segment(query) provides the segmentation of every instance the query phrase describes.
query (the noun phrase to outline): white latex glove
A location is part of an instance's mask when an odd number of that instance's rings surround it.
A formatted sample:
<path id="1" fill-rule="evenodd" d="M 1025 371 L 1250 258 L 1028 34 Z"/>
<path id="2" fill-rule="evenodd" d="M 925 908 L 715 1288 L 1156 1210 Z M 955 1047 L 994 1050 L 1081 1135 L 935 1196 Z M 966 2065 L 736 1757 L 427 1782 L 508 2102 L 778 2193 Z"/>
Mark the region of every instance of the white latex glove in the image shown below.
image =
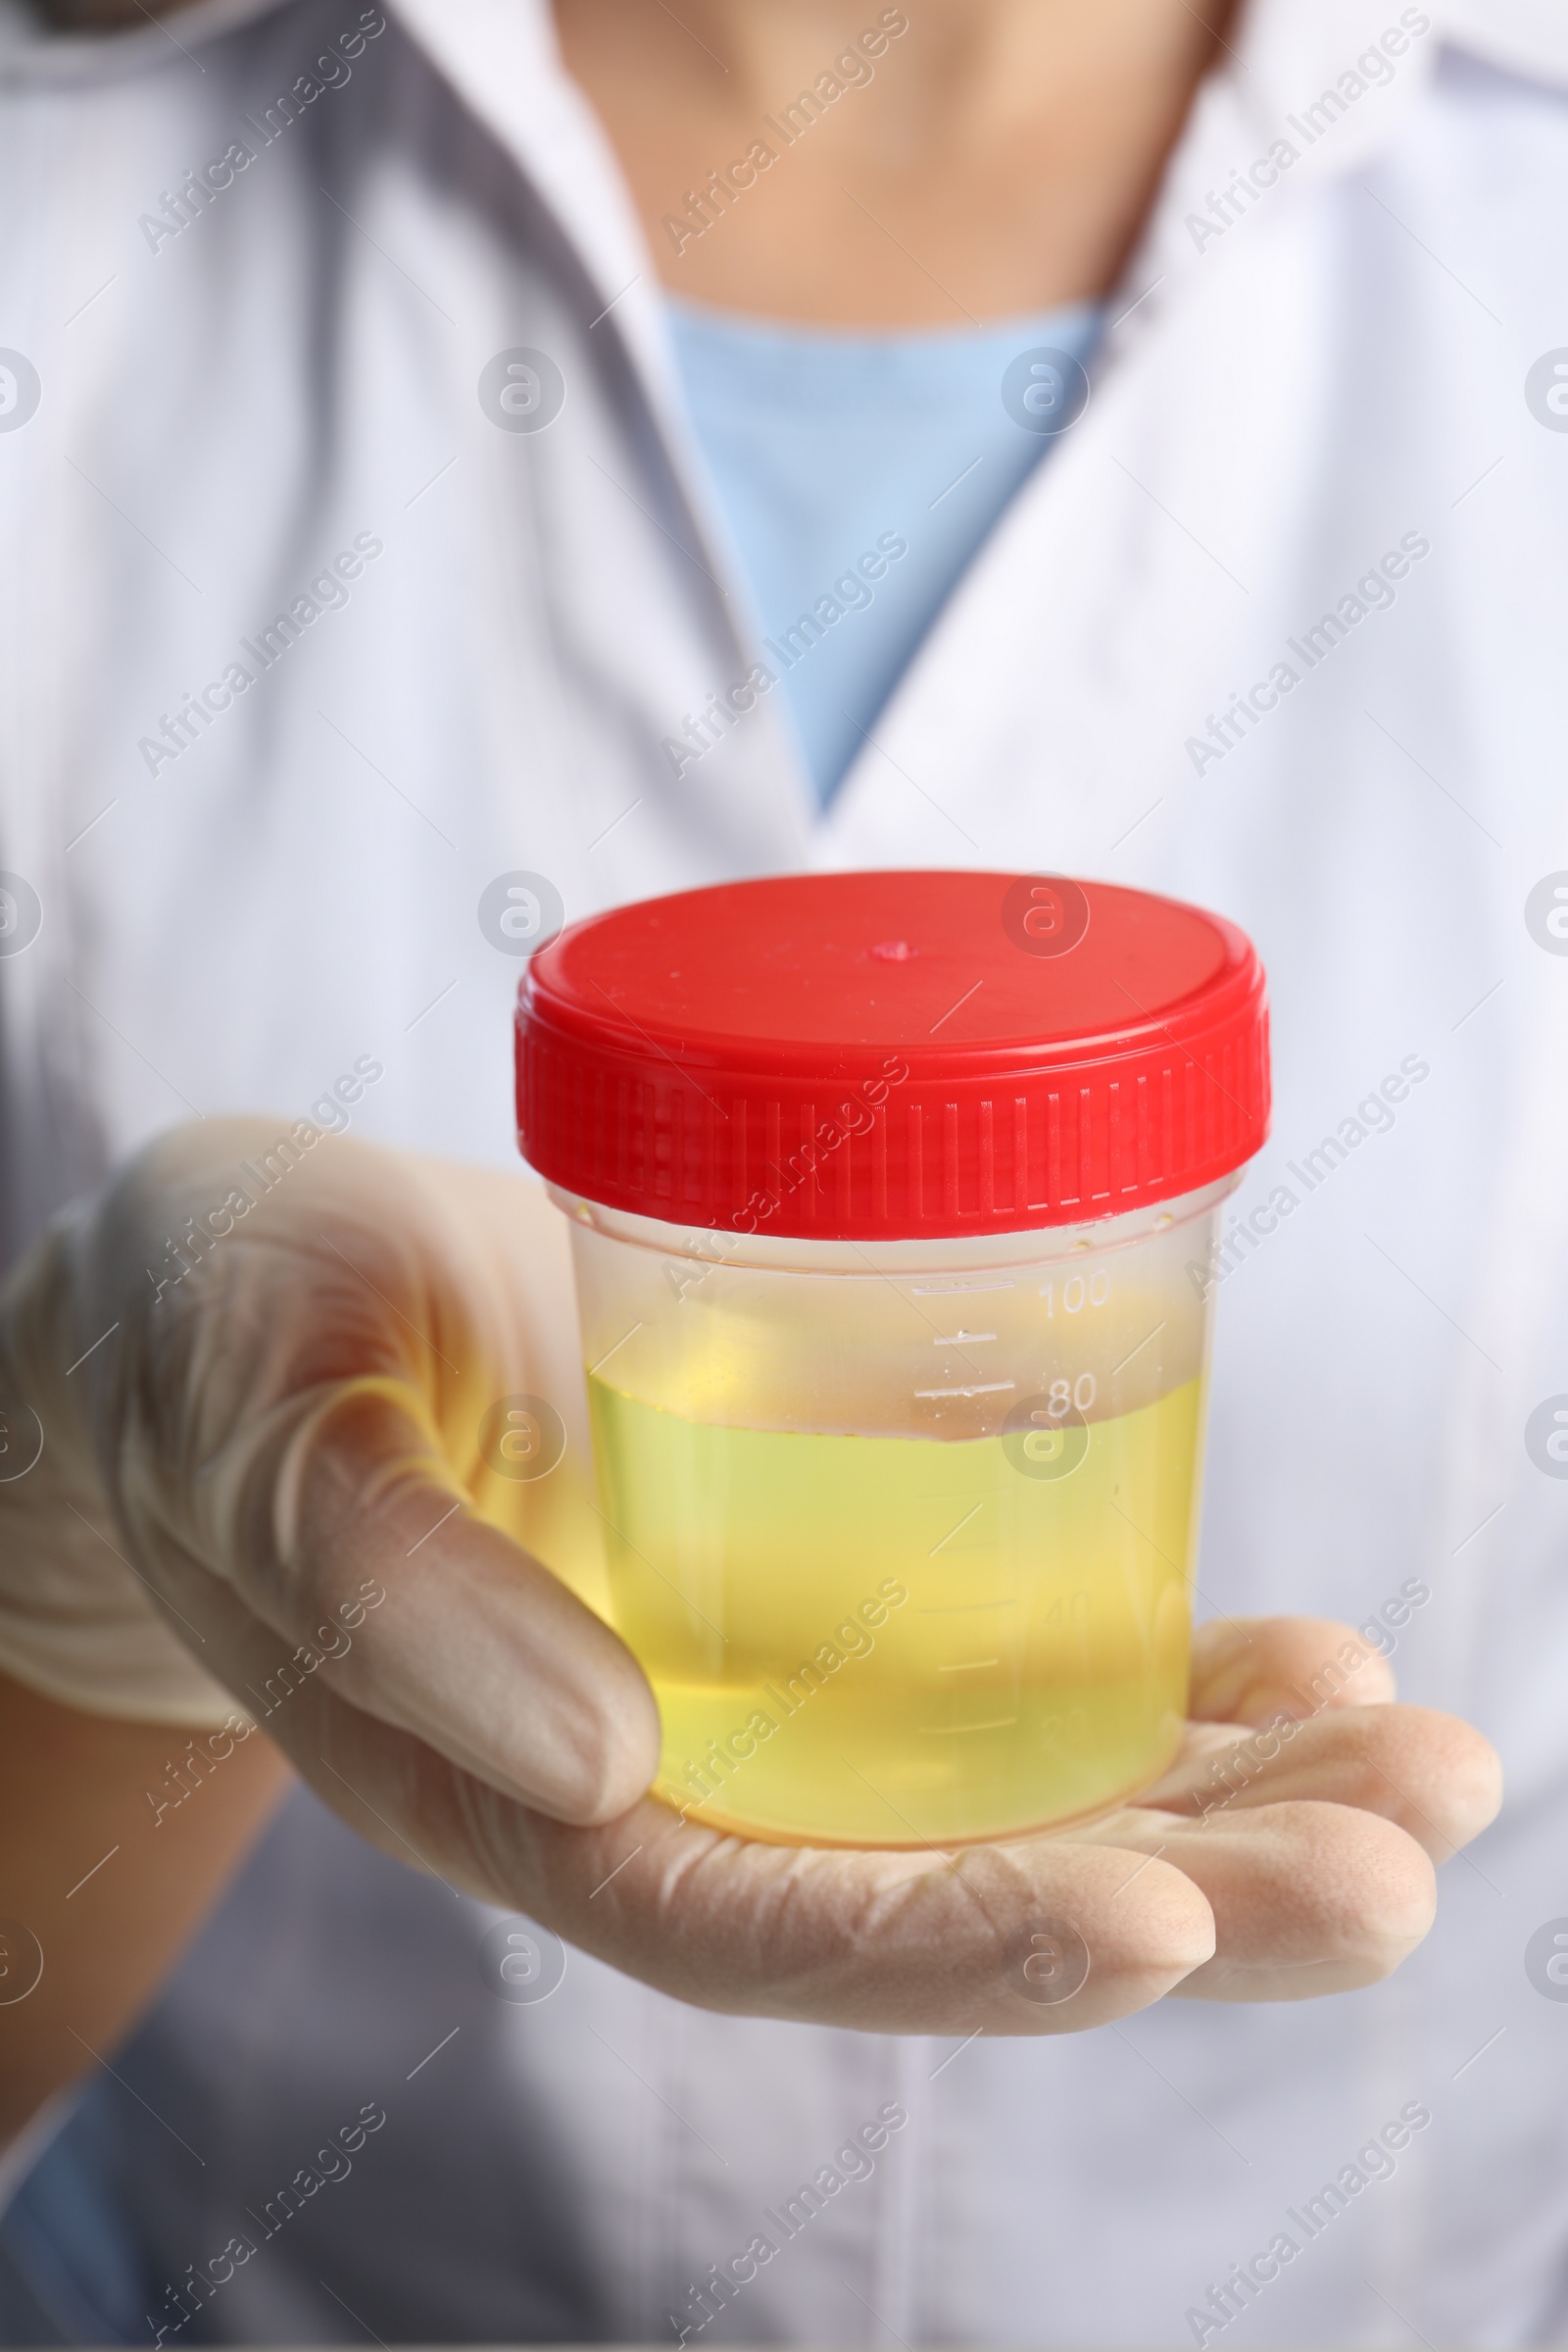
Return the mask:
<path id="1" fill-rule="evenodd" d="M 0 1393 L 16 1429 L 35 1410 L 46 1437 L 40 1461 L 0 1487 L 0 1554 L 28 1566 L 0 1573 L 0 1666 L 80 1705 L 158 1718 L 176 1690 L 185 1721 L 217 1720 L 230 1707 L 209 1676 L 260 1718 L 291 1654 L 297 1670 L 264 1723 L 321 1797 L 384 1850 L 543 1924 L 665 1992 L 715 2009 L 906 2033 L 1033 2033 L 1085 2028 L 1173 1990 L 1235 1998 L 1286 1997 L 1363 1984 L 1387 1973 L 1427 1931 L 1435 1902 L 1433 1864 L 1487 1824 L 1498 1803 L 1496 1760 L 1481 1737 L 1453 1719 L 1390 1704 L 1392 1677 L 1374 1656 L 1309 1721 L 1251 1740 L 1340 1649 L 1348 1629 L 1293 1620 L 1203 1628 L 1196 1644 L 1190 1738 L 1180 1762 L 1140 1803 L 1087 1829 L 950 1853 L 820 1850 L 749 1843 L 688 1822 L 644 1795 L 659 1760 L 658 1711 L 634 1658 L 563 1578 L 595 1595 L 599 1557 L 564 1220 L 530 1183 L 320 1138 L 243 1217 L 232 1204 L 278 1132 L 266 1122 L 209 1121 L 157 1144 L 94 1205 L 40 1244 L 0 1308 Z M 494 1475 L 480 1454 L 480 1427 L 495 1400 L 520 1392 L 550 1396 L 568 1428 L 567 1455 L 550 1477 L 518 1485 Z M 230 1233 L 172 1255 L 169 1245 L 228 1201 Z M 189 1674 L 149 1614 L 146 1592 L 202 1666 Z M 1225 1801 L 1215 1750 L 1237 1754 Z"/>

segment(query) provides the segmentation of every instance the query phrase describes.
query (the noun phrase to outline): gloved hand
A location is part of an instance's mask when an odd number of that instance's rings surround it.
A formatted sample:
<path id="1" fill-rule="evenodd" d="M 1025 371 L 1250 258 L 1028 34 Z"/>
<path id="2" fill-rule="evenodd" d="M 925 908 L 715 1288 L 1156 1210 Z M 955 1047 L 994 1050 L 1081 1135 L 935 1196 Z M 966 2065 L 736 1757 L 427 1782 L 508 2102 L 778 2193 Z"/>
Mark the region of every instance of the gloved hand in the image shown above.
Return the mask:
<path id="1" fill-rule="evenodd" d="M 235 1694 L 329 1805 L 385 1851 L 543 1923 L 612 1965 L 698 2006 L 892 2032 L 1038 2033 L 1097 2025 L 1175 1989 L 1227 1999 L 1290 1997 L 1374 1982 L 1419 1941 L 1434 1914 L 1434 1863 L 1484 1827 L 1497 1806 L 1496 1759 L 1481 1737 L 1453 1719 L 1391 1704 L 1392 1677 L 1374 1655 L 1311 1718 L 1250 1738 L 1245 1729 L 1304 1713 L 1298 1693 L 1350 1637 L 1346 1628 L 1291 1620 L 1206 1627 L 1196 1642 L 1190 1737 L 1175 1768 L 1136 1805 L 1084 1830 L 954 1853 L 801 1849 L 745 1842 L 686 1821 L 645 1795 L 660 1752 L 657 1709 L 640 1668 L 610 1628 L 533 1554 L 569 1567 L 592 1510 L 564 1221 L 533 1185 L 319 1138 L 241 1214 L 277 1131 L 257 1121 L 210 1121 L 166 1138 L 31 1255 L 0 1313 L 0 1395 L 42 1422 L 42 1458 L 0 1486 L 0 1551 L 31 1565 L 0 1576 L 0 1666 L 101 1712 L 217 1721 Z M 573 1443 L 551 1477 L 517 1485 L 496 1476 L 478 1447 L 486 1408 L 518 1392 L 556 1397 Z M 201 1660 L 188 1670 L 148 1613 L 161 1616 Z"/>

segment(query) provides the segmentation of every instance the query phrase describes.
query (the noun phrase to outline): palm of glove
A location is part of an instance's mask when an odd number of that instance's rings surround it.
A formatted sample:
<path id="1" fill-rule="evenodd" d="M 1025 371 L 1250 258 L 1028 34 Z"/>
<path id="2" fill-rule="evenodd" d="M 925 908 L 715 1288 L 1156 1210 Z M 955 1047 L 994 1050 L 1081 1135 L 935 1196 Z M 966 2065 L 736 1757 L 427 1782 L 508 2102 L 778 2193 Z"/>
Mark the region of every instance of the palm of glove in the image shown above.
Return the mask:
<path id="1" fill-rule="evenodd" d="M 0 1320 L 5 1387 L 36 1404 L 48 1441 L 36 1470 L 0 1490 L 0 1513 L 44 1560 L 58 1554 L 73 1606 L 104 1569 L 131 1649 L 164 1640 L 125 1575 L 132 1566 L 172 1629 L 272 1736 L 322 1797 L 373 1841 L 486 1899 L 526 1912 L 611 1963 L 700 2006 L 887 2031 L 1029 2033 L 1085 2028 L 1174 1990 L 1227 1998 L 1289 1997 L 1374 1982 L 1420 1940 L 1434 1912 L 1434 1864 L 1490 1821 L 1497 1802 L 1496 1761 L 1483 1739 L 1452 1719 L 1391 1704 L 1392 1678 L 1373 1656 L 1307 1721 L 1298 1693 L 1340 1650 L 1346 1629 L 1296 1619 L 1208 1626 L 1197 1637 L 1188 1739 L 1173 1769 L 1136 1804 L 1085 1829 L 952 1853 L 799 1849 L 749 1843 L 679 1819 L 645 1793 L 659 1759 L 658 1712 L 639 1667 L 604 1621 L 537 1558 L 592 1557 L 581 1384 L 564 1220 L 525 1182 L 320 1140 L 240 1214 L 275 1129 L 229 1120 L 168 1137 L 29 1262 Z M 477 1436 L 494 1400 L 520 1392 L 552 1396 L 575 1441 L 552 1477 L 517 1487 L 494 1476 Z M 106 1713 L 162 1710 L 105 1700 Z"/>

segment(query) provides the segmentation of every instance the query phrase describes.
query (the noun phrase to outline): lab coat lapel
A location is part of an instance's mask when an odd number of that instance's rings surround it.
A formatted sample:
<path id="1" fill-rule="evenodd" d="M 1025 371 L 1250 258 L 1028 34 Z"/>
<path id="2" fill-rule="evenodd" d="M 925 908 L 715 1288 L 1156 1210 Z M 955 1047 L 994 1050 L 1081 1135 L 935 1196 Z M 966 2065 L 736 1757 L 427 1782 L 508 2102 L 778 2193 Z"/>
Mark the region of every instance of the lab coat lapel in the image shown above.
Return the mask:
<path id="1" fill-rule="evenodd" d="M 580 341 L 612 373 L 616 351 L 649 414 L 652 431 L 628 433 L 625 446 L 600 453 L 619 494 L 641 506 L 669 504 L 681 537 L 655 521 L 685 559 L 677 584 L 703 606 L 711 644 L 710 670 L 697 685 L 668 681 L 667 738 L 678 746 L 664 795 L 694 836 L 726 841 L 737 871 L 778 870 L 806 862 L 814 798 L 783 726 L 764 697 L 742 729 L 722 737 L 695 762 L 678 760 L 690 705 L 698 716 L 697 741 L 713 697 L 740 683 L 760 655 L 757 630 L 692 437 L 662 314 L 658 273 L 613 152 L 587 99 L 563 68 L 547 0 L 467 0 L 460 13 L 434 0 L 388 0 L 389 10 L 518 167 L 585 275 Z M 665 468 L 674 500 L 665 502 L 648 475 Z M 553 584 L 563 602 L 573 593 L 564 577 Z"/>
<path id="2" fill-rule="evenodd" d="M 1385 28 L 1385 0 L 1337 0 L 1318 12 L 1255 0 L 1243 17 L 1231 64 L 1200 89 L 1141 240 L 1111 300 L 1090 406 L 1004 514 L 882 715 L 815 841 L 820 863 L 1050 863 L 1101 874 L 1143 821 L 1185 801 L 1210 761 L 1193 748 L 1235 693 L 1267 675 L 1298 616 L 1279 601 L 1292 576 L 1279 552 L 1303 536 L 1298 483 L 1321 478 L 1305 458 L 1323 429 L 1324 356 L 1344 333 L 1334 284 L 1321 266 L 1316 199 L 1324 183 L 1362 168 L 1396 132 L 1434 70 L 1437 28 L 1409 36 L 1383 84 L 1355 67 Z M 1277 140 L 1293 152 L 1254 173 Z"/>
<path id="3" fill-rule="evenodd" d="M 1081 423 L 1006 514 L 877 725 L 818 841 L 825 862 L 915 862 L 1047 863 L 1100 874 L 1133 826 L 1160 803 L 1190 794 L 1197 777 L 1186 741 L 1203 730 L 1215 698 L 1268 674 L 1264 654 L 1297 620 L 1277 609 L 1268 548 L 1296 535 L 1301 437 L 1314 429 L 1312 389 L 1322 368 L 1315 306 L 1301 304 L 1298 272 L 1241 254 L 1214 259 L 1213 271 L 1113 369 Z M 1241 270 L 1251 279 L 1244 306 L 1219 281 Z M 1235 418 L 1232 432 L 1212 431 L 1217 409 Z"/>
<path id="4" fill-rule="evenodd" d="M 1200 90 L 1145 232 L 1108 306 L 1099 392 L 1084 419 L 1009 512 L 951 602 L 843 785 L 830 814 L 808 834 L 809 788 L 769 702 L 670 793 L 703 821 L 709 793 L 755 819 L 757 863 L 1071 862 L 1099 871 L 1145 813 L 1182 795 L 1195 779 L 1188 743 L 1217 698 L 1261 674 L 1249 666 L 1282 632 L 1253 583 L 1282 576 L 1271 553 L 1288 524 L 1326 340 L 1336 329 L 1329 285 L 1308 273 L 1322 308 L 1309 323 L 1301 309 L 1298 239 L 1314 188 L 1358 170 L 1394 135 L 1435 68 L 1443 12 L 1375 0 L 1247 0 L 1224 66 Z M 657 271 L 611 147 L 589 104 L 562 67 L 547 0 L 471 0 L 460 15 L 431 0 L 388 0 L 396 17 L 517 163 L 556 219 L 596 294 L 589 333 L 620 343 L 688 513 L 700 563 L 715 584 L 715 690 L 739 678 L 756 656 L 755 632 L 686 419 L 660 310 Z M 1501 0 L 1484 24 L 1456 0 L 1461 38 L 1536 65 L 1568 42 L 1536 20 L 1536 0 Z"/>
<path id="5" fill-rule="evenodd" d="M 442 5 L 442 0 L 391 0 L 391 13 L 506 150 L 514 154 L 550 209 L 606 304 L 615 303 L 617 333 L 635 351 L 642 372 L 669 400 L 674 381 L 653 313 L 654 274 L 632 201 L 605 133 L 584 96 L 563 68 L 547 0 L 466 0 L 460 11 Z"/>

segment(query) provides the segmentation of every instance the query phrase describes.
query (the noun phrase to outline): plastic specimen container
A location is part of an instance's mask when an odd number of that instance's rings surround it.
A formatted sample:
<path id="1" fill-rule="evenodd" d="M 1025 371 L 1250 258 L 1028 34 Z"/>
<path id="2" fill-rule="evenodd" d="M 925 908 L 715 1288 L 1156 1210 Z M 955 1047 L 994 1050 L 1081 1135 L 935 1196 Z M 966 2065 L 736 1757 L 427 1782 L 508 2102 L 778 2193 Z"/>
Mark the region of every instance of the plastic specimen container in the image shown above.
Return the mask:
<path id="1" fill-rule="evenodd" d="M 1264 975 L 1250 942 L 1222 918 L 1145 893 L 1053 876 L 923 871 L 807 875 L 743 882 L 625 906 L 572 926 L 531 959 L 516 1021 L 519 1145 L 569 1218 L 614 1624 L 649 1673 L 664 1731 L 659 1793 L 694 1819 L 768 1840 L 899 1846 L 1003 1838 L 1100 1812 L 1155 1778 L 1178 1746 L 1184 1718 L 1210 1323 L 1209 1254 L 1222 1200 L 1266 1134 L 1269 1081 Z"/>

